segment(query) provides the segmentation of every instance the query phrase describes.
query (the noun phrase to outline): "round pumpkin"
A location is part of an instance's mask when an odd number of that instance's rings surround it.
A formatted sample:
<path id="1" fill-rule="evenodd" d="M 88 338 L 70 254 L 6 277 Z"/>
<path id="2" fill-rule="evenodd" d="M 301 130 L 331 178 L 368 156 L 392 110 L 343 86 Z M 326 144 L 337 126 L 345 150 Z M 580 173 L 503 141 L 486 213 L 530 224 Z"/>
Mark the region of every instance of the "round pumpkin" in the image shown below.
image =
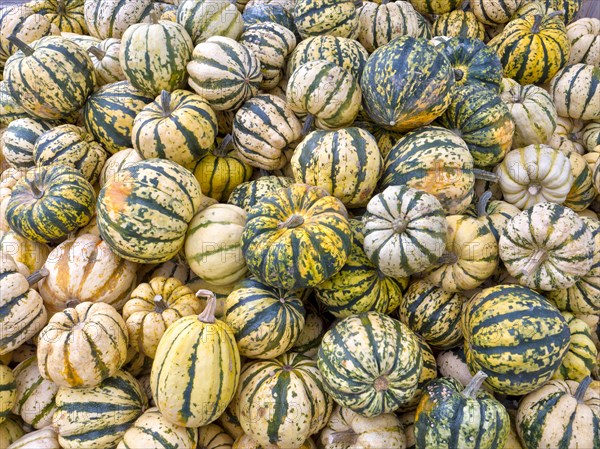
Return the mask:
<path id="1" fill-rule="evenodd" d="M 244 22 L 240 13 L 237 9 L 235 4 L 226 0 L 180 0 L 174 4 L 178 4 L 176 19 L 179 24 L 183 25 L 193 41 L 194 45 L 198 45 L 214 36 L 222 36 L 237 40 L 243 29 Z"/>
<path id="2" fill-rule="evenodd" d="M 511 0 L 507 1 L 501 0 L 470 0 L 470 6 L 478 21 L 486 25 L 493 25 L 504 24 L 510 21 L 514 14 L 516 13 L 522 2 L 519 0 Z"/>
<path id="3" fill-rule="evenodd" d="M 434 36 L 443 36 L 454 37 L 473 38 L 478 39 L 483 41 L 485 37 L 485 30 L 483 24 L 478 21 L 474 13 L 470 11 L 463 11 L 459 9 L 443 14 L 437 17 L 432 26 L 432 32 Z"/>
<path id="4" fill-rule="evenodd" d="M 355 5 L 352 0 L 297 0 L 294 5 L 293 14 L 294 22 L 302 38 L 319 35 L 327 35 L 354 39 L 358 33 L 358 20 Z"/>
<path id="5" fill-rule="evenodd" d="M 0 81 L 0 126 L 5 127 L 15 120 L 28 117 L 27 113 L 11 95 L 6 81 Z"/>
<path id="6" fill-rule="evenodd" d="M 29 240 L 12 231 L 9 231 L 2 234 L 0 231 L 0 250 L 3 257 L 11 256 L 18 266 L 22 264 L 32 273 L 42 268 L 50 252 L 50 248 L 46 244 Z"/>
<path id="7" fill-rule="evenodd" d="M 587 323 L 579 319 L 569 312 L 561 312 L 566 320 L 570 330 L 570 339 L 569 350 L 558 369 L 553 376 L 553 379 L 570 380 L 580 382 L 591 375 L 595 368 L 598 351 L 592 339 L 591 331 Z"/>
<path id="8" fill-rule="evenodd" d="M 600 94 L 600 67 L 580 63 L 566 66 L 555 75 L 552 79 L 549 87 L 549 91 L 559 115 L 581 120 L 596 120 L 600 119 L 600 110 L 597 99 Z"/>
<path id="9" fill-rule="evenodd" d="M 458 0 L 411 0 L 411 4 L 414 6 L 416 10 L 423 14 L 433 14 L 438 15 L 446 13 L 459 8 L 462 2 Z"/>
<path id="10" fill-rule="evenodd" d="M 152 0 L 130 0 L 126 3 L 119 0 L 85 0 L 84 7 L 84 17 L 90 35 L 101 39 L 114 38 L 121 38 L 128 27 L 139 22 L 148 22 L 150 18 L 149 16 L 154 7 Z"/>
<path id="11" fill-rule="evenodd" d="M 571 50 L 569 57 L 568 64 L 574 64 L 581 63 L 598 66 L 600 65 L 600 19 L 592 17 L 584 17 L 571 23 L 567 27 L 567 35 L 571 43 Z"/>
<path id="12" fill-rule="evenodd" d="M 98 182 L 99 186 L 101 187 L 114 177 L 118 177 L 123 175 L 122 170 L 134 164 L 143 160 L 140 154 L 133 148 L 123 150 L 119 151 L 108 158 L 105 163 L 100 174 Z"/>
<path id="13" fill-rule="evenodd" d="M 42 449 L 62 449 L 58 442 L 58 434 L 49 426 L 42 429 L 30 432 L 24 435 L 9 446 L 12 449 L 31 449 L 35 448 Z"/>
<path id="14" fill-rule="evenodd" d="M 35 0 L 28 3 L 28 6 L 36 13 L 42 16 L 51 23 L 55 25 L 61 32 L 69 32 L 83 34 L 87 34 L 87 28 L 84 16 L 84 0 Z"/>
<path id="15" fill-rule="evenodd" d="M 581 140 L 585 148 L 589 151 L 595 152 L 594 151 L 596 147 L 600 146 L 600 120 L 593 120 L 588 122 L 581 131 Z"/>
<path id="16" fill-rule="evenodd" d="M 95 69 L 97 86 L 103 86 L 107 84 L 118 82 L 126 79 L 120 64 L 119 57 L 121 41 L 115 38 L 108 38 L 95 45 L 90 46 L 87 50 L 89 54 Z"/>
<path id="17" fill-rule="evenodd" d="M 7 366 L 0 364 L 0 425 L 9 415 L 11 410 L 15 404 L 17 390 L 16 387 L 15 378 L 11 369 Z"/>
<path id="18" fill-rule="evenodd" d="M 253 206 L 259 202 L 264 197 L 274 193 L 279 189 L 288 187 L 294 182 L 293 178 L 274 176 L 264 176 L 254 180 L 245 182 L 236 187 L 229 196 L 228 203 L 235 205 L 249 212 Z"/>
<path id="19" fill-rule="evenodd" d="M 2 147 L 1 151 L 4 158 L 10 166 L 21 169 L 33 167 L 35 165 L 34 154 L 35 143 L 44 132 L 52 129 L 52 125 L 50 122 L 30 117 L 25 117 L 13 121 L 8 125 L 0 138 Z"/>
<path id="20" fill-rule="evenodd" d="M 226 449 L 232 446 L 234 440 L 223 428 L 216 424 L 209 424 L 198 429 L 198 446 L 208 449 Z"/>
<path id="21" fill-rule="evenodd" d="M 474 210 L 468 212 L 468 214 L 477 218 L 488 226 L 497 241 L 499 241 L 501 235 L 510 219 L 521 212 L 520 209 L 507 202 L 498 200 L 489 201 L 492 197 L 492 191 L 486 191 L 480 197 Z"/>

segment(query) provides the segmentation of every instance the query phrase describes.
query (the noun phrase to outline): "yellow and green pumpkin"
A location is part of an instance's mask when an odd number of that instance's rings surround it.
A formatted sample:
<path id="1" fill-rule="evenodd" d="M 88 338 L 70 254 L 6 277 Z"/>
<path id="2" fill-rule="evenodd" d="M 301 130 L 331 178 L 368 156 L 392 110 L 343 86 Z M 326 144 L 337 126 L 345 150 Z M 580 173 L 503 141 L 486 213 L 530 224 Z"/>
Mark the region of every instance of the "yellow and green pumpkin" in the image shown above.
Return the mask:
<path id="1" fill-rule="evenodd" d="M 11 122 L 21 118 L 27 118 L 28 114 L 12 96 L 9 90 L 7 81 L 0 81 L 0 127 L 7 127 Z"/>
<path id="2" fill-rule="evenodd" d="M 82 34 L 87 34 L 87 27 L 84 16 L 84 0 L 33 0 L 27 4 L 27 6 L 53 24 L 62 32 L 66 32 Z"/>
<path id="3" fill-rule="evenodd" d="M 422 14 L 431 14 L 440 15 L 451 11 L 460 8 L 462 2 L 458 0 L 411 0 L 410 4 L 411 3 L 417 11 L 418 11 Z"/>
<path id="4" fill-rule="evenodd" d="M 567 196 L 566 200 L 563 204 L 576 212 L 579 212 L 589 207 L 596 197 L 597 193 L 593 184 L 593 173 L 585 159 L 579 154 L 575 152 L 570 152 L 568 156 L 574 180 L 573 185 Z"/>
<path id="5" fill-rule="evenodd" d="M 213 423 L 198 429 L 198 446 L 208 449 L 227 449 L 231 447 L 234 441 L 234 438 L 220 426 Z"/>
<path id="6" fill-rule="evenodd" d="M 7 448 L 13 443 L 23 436 L 25 432 L 22 427 L 22 421 L 17 417 L 11 415 L 4 420 L 0 425 L 0 444 Z"/>
<path id="7" fill-rule="evenodd" d="M 12 167 L 20 169 L 30 168 L 35 165 L 34 152 L 35 144 L 41 135 L 53 128 L 52 123 L 47 121 L 30 117 L 25 117 L 12 120 L 5 129 L 0 139 L 1 152 L 6 162 Z"/>
<path id="8" fill-rule="evenodd" d="M 294 179 L 286 177 L 274 176 L 264 176 L 254 180 L 248 181 L 240 184 L 234 189 L 229 196 L 228 203 L 240 207 L 248 212 L 263 198 L 276 192 L 277 190 L 288 187 L 294 183 Z"/>
<path id="9" fill-rule="evenodd" d="M 109 38 L 100 42 L 96 45 L 89 46 L 87 49 L 95 69 L 97 86 L 102 86 L 120 81 L 127 80 L 120 65 L 119 56 L 121 44 L 121 39 Z"/>
<path id="10" fill-rule="evenodd" d="M 554 374 L 553 379 L 569 380 L 581 382 L 587 377 L 590 377 L 596 366 L 598 351 L 592 339 L 591 331 L 587 323 L 568 312 L 561 312 L 566 320 L 570 330 L 570 338 L 569 349 L 559 368 Z"/>
<path id="11" fill-rule="evenodd" d="M 473 12 L 458 9 L 447 13 L 439 15 L 434 22 L 432 26 L 432 32 L 434 36 L 439 36 L 458 37 L 479 39 L 483 41 L 485 37 L 485 30 L 483 25 L 477 18 Z"/>
<path id="12" fill-rule="evenodd" d="M 293 16 L 294 22 L 301 37 L 306 38 L 310 36 L 327 35 L 354 39 L 358 33 L 358 19 L 354 2 L 351 0 L 299 0 L 294 3 Z"/>
<path id="13" fill-rule="evenodd" d="M 504 24 L 510 21 L 522 3 L 522 0 L 470 0 L 470 6 L 478 21 L 486 25 L 495 25 Z"/>
<path id="14" fill-rule="evenodd" d="M 32 273 L 42 268 L 50 252 L 50 247 L 46 244 L 26 239 L 15 232 L 10 230 L 3 233 L 0 230 L 0 250 L 4 257 L 11 256 L 18 266 L 23 265 Z"/>
<path id="15" fill-rule="evenodd" d="M 598 107 L 598 97 L 600 94 L 600 67 L 596 66 L 578 63 L 580 64 L 567 65 L 554 76 L 550 82 L 549 91 L 559 115 L 581 120 L 596 120 L 600 119 L 600 107 Z"/>
<path id="16" fill-rule="evenodd" d="M 8 417 L 15 403 L 17 392 L 17 388 L 13 371 L 7 366 L 0 364 L 0 424 Z"/>
<path id="17" fill-rule="evenodd" d="M 122 175 L 121 170 L 143 160 L 140 154 L 133 148 L 123 150 L 119 151 L 108 158 L 103 167 L 98 180 L 98 185 L 101 187 L 109 181 L 113 177 Z"/>
<path id="18" fill-rule="evenodd" d="M 244 23 L 242 17 L 235 4 L 226 0 L 182 0 L 174 3 L 177 5 L 176 22 L 184 26 L 195 46 L 205 41 L 214 36 L 222 36 L 237 40 L 244 28 Z"/>

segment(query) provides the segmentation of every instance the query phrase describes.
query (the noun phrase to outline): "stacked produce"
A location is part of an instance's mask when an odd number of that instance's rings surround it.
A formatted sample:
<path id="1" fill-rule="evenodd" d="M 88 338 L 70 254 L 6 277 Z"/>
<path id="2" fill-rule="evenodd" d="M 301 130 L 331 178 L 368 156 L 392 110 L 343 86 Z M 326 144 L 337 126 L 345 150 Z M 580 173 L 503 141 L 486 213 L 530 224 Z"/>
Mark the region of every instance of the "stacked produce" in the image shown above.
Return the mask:
<path id="1" fill-rule="evenodd" d="M 338 0 L 33 0 L 26 5 L 0 8 L 0 404 L 0 449 L 91 448 L 314 449 L 561 448 L 600 449 L 600 18 L 576 18 L 581 0 L 366 1 Z"/>

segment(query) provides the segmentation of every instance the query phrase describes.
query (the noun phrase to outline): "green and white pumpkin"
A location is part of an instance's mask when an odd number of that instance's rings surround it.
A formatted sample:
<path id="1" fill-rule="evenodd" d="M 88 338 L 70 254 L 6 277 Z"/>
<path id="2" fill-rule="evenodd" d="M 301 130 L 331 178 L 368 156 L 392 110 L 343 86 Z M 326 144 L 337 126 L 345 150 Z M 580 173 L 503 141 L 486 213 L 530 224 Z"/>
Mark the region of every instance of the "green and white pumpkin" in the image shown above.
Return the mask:
<path id="1" fill-rule="evenodd" d="M 119 59 L 121 40 L 114 38 L 108 38 L 95 45 L 90 46 L 87 50 L 94 66 L 96 75 L 96 85 L 101 86 L 125 80 L 126 78 L 122 70 Z"/>
<path id="2" fill-rule="evenodd" d="M 576 64 L 572 65 L 568 65 L 558 72 L 552 79 L 549 87 L 549 91 L 559 115 L 575 119 L 586 120 L 596 120 L 600 119 L 600 110 L 597 99 L 600 94 L 600 67 L 584 64 Z"/>
<path id="3" fill-rule="evenodd" d="M 0 424 L 9 416 L 10 412 L 14 405 L 16 400 L 16 387 L 15 378 L 11 369 L 7 366 L 0 364 Z"/>
<path id="4" fill-rule="evenodd" d="M 457 37 L 478 39 L 483 41 L 485 37 L 485 29 L 483 25 L 477 18 L 473 12 L 459 9 L 438 16 L 432 26 L 432 32 L 434 36 L 440 36 Z"/>
<path id="5" fill-rule="evenodd" d="M 152 0 L 130 0 L 126 2 L 115 0 L 86 0 L 84 4 L 84 17 L 90 35 L 101 39 L 114 38 L 121 38 L 123 34 L 129 26 L 142 22 L 148 22 L 150 13 L 154 8 Z"/>
<path id="6" fill-rule="evenodd" d="M 592 17 L 583 17 L 571 23 L 567 27 L 567 35 L 571 43 L 571 51 L 569 57 L 568 64 L 584 63 L 590 65 L 600 66 L 600 19 Z"/>
<path id="7" fill-rule="evenodd" d="M 28 116 L 27 112 L 23 109 L 11 95 L 6 81 L 0 81 L 0 127 L 7 127 L 12 122 L 21 118 L 27 118 Z"/>
<path id="8" fill-rule="evenodd" d="M 569 380 L 581 382 L 587 377 L 590 377 L 596 366 L 598 351 L 592 339 L 591 331 L 587 323 L 568 312 L 561 312 L 568 324 L 570 331 L 570 339 L 569 350 L 555 374 L 554 373 L 553 379 Z"/>
<path id="9" fill-rule="evenodd" d="M 504 24 L 510 21 L 523 1 L 519 0 L 470 0 L 470 6 L 478 21 L 486 25 L 495 25 Z"/>
<path id="10" fill-rule="evenodd" d="M 235 4 L 227 0 L 181 0 L 176 2 L 178 5 L 176 18 L 178 23 L 184 26 L 195 46 L 214 36 L 222 36 L 237 40 L 245 26 L 242 17 Z"/>
<path id="11" fill-rule="evenodd" d="M 53 128 L 50 122 L 30 117 L 24 117 L 12 121 L 6 128 L 0 137 L 2 154 L 10 166 L 17 168 L 30 168 L 35 165 L 34 154 L 35 143 L 44 132 Z"/>
<path id="12" fill-rule="evenodd" d="M 240 207 L 248 212 L 257 203 L 264 197 L 274 193 L 280 189 L 289 187 L 294 181 L 292 178 L 276 176 L 265 176 L 258 179 L 245 182 L 236 187 L 229 196 L 228 203 Z"/>
<path id="13" fill-rule="evenodd" d="M 297 0 L 294 5 L 293 14 L 294 22 L 301 36 L 305 38 L 310 36 L 325 35 L 348 38 L 354 39 L 358 33 L 358 21 L 355 4 L 352 0 Z"/>

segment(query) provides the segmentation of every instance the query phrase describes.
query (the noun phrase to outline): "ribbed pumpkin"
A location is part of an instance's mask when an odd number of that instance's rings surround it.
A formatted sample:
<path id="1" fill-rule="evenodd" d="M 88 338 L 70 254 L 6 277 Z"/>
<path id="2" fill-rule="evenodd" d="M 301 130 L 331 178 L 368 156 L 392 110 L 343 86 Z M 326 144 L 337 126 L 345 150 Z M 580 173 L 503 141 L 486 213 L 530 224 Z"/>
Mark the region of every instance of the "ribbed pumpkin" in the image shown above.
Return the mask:
<path id="1" fill-rule="evenodd" d="M 566 320 L 570 330 L 570 339 L 569 350 L 552 379 L 570 380 L 580 382 L 591 375 L 595 368 L 598 351 L 592 339 L 591 331 L 587 323 L 579 319 L 569 312 L 561 312 Z"/>
<path id="2" fill-rule="evenodd" d="M 484 372 L 478 372 L 465 389 L 458 381 L 450 377 L 446 377 L 434 380 L 427 385 L 425 394 L 420 403 L 415 416 L 415 433 L 416 447 L 421 448 L 431 447 L 446 448 L 492 449 L 504 446 L 510 430 L 510 417 L 504 406 L 493 397 L 490 393 L 480 390 L 481 385 L 487 376 Z"/>
<path id="3" fill-rule="evenodd" d="M 201 43 L 214 36 L 222 36 L 234 39 L 239 37 L 243 29 L 244 24 L 240 13 L 237 9 L 235 4 L 229 1 L 223 0 L 179 0 L 176 19 L 179 24 L 183 25 L 193 41 L 194 45 Z"/>
<path id="4" fill-rule="evenodd" d="M 549 291 L 571 287 L 592 268 L 594 253 L 594 237 L 583 220 L 572 210 L 553 203 L 544 202 L 538 204 L 514 217 L 508 223 L 499 241 L 500 256 L 509 273 L 521 283 L 533 289 Z"/>
<path id="5" fill-rule="evenodd" d="M 152 369 L 151 378 L 152 394 L 158 408 L 167 421 L 185 427 L 199 427 L 215 421 L 224 411 L 233 398 L 238 385 L 240 369 L 240 358 L 233 332 L 225 322 L 215 319 L 216 298 L 212 292 L 200 290 L 197 294 L 210 295 L 205 310 L 198 316 L 190 316 L 179 319 L 168 328 L 159 343 Z"/>
<path id="6" fill-rule="evenodd" d="M 522 7 L 523 10 L 527 10 L 528 6 L 529 5 L 533 4 L 537 6 L 537 3 L 541 3 L 542 8 L 543 8 L 547 11 L 553 11 L 551 10 L 560 11 L 564 11 L 564 13 L 561 17 L 563 21 L 567 24 L 569 24 L 577 14 L 582 4 L 582 0 L 542 0 L 539 2 L 525 3 Z"/>
<path id="7" fill-rule="evenodd" d="M 547 143 L 550 146 L 561 151 L 567 155 L 572 152 L 583 154 L 585 153 L 585 148 L 582 141 L 584 122 L 563 117 L 558 117 L 557 122 L 557 126 L 554 133 Z"/>
<path id="8" fill-rule="evenodd" d="M 34 42 L 31 47 L 19 42 L 20 50 L 7 61 L 3 77 L 8 81 L 9 91 L 22 108 L 35 117 L 50 119 L 59 119 L 64 118 L 77 111 L 83 106 L 88 96 L 93 90 L 95 83 L 95 74 L 93 65 L 86 51 L 73 42 L 58 36 L 48 36 Z M 44 78 L 44 82 L 40 82 L 40 78 Z"/>
<path id="9" fill-rule="evenodd" d="M 25 175 L 14 187 L 6 211 L 7 221 L 11 229 L 26 238 L 36 241 L 46 243 L 60 238 L 82 226 L 86 225 L 93 214 L 95 197 L 95 193 L 93 187 L 76 169 L 62 165 L 53 165 L 29 170 Z"/>
<path id="10" fill-rule="evenodd" d="M 9 445 L 16 441 L 23 436 L 25 432 L 22 427 L 22 422 L 16 417 L 12 416 L 8 416 L 0 425 L 0 442 L 3 446 L 8 448 Z"/>
<path id="11" fill-rule="evenodd" d="M 144 107 L 135 117 L 132 130 L 132 139 L 133 147 L 141 154 L 144 159 L 161 158 L 170 160 L 190 169 L 212 148 L 217 132 L 217 119 L 214 112 L 206 100 L 202 97 L 186 90 L 177 90 L 170 92 L 164 89 L 154 102 Z"/>
<path id="12" fill-rule="evenodd" d="M 406 402 L 398 409 L 396 413 L 403 413 L 407 411 L 416 409 L 424 393 L 427 384 L 438 376 L 435 356 L 434 355 L 432 350 L 423 337 L 416 333 L 414 334 L 418 341 L 422 356 L 423 362 L 423 367 L 418 381 L 417 388 L 410 400 Z"/>
<path id="13" fill-rule="evenodd" d="M 539 387 L 552 376 L 561 363 L 568 350 L 570 333 L 566 321 L 559 311 L 541 296 L 525 287 L 514 285 L 499 285 L 484 290 L 470 299 L 466 304 L 463 312 L 462 327 L 465 340 L 465 354 L 471 372 L 482 370 L 489 376 L 485 382 L 496 393 L 515 395 L 527 394 Z"/>
<path id="14" fill-rule="evenodd" d="M 188 63 L 189 83 L 193 90 L 206 99 L 215 110 L 236 110 L 246 101 L 257 94 L 263 79 L 260 62 L 250 49 L 228 37 L 213 36 L 196 46 L 193 51 L 192 60 Z"/>
<path id="15" fill-rule="evenodd" d="M 294 21 L 300 35 L 304 38 L 311 36 L 326 35 L 348 38 L 356 38 L 358 31 L 358 20 L 355 6 L 353 1 L 349 0 L 298 0 L 294 5 L 293 15 Z"/>
<path id="16" fill-rule="evenodd" d="M 537 449 L 553 447 L 597 447 L 600 436 L 600 394 L 594 388 L 590 388 L 592 378 L 586 378 L 581 382 L 553 380 L 522 399 L 519 406 L 516 418 L 517 431 L 526 449 Z"/>
<path id="17" fill-rule="evenodd" d="M 85 0 L 84 7 L 84 16 L 87 26 L 90 35 L 101 39 L 114 38 L 121 38 L 123 34 L 129 26 L 141 22 L 148 22 L 150 13 L 154 7 L 152 0 L 129 0 L 125 2 L 118 0 Z"/>
<path id="18" fill-rule="evenodd" d="M 492 191 L 485 191 L 478 200 L 476 206 L 466 213 L 477 218 L 488 226 L 497 241 L 499 241 L 501 235 L 510 219 L 521 212 L 520 209 L 507 202 L 498 200 L 489 201 L 492 197 Z"/>
<path id="19" fill-rule="evenodd" d="M 94 141 L 93 136 L 83 128 L 75 125 L 64 124 L 43 133 L 37 140 L 34 147 L 33 155 L 35 164 L 39 167 L 57 163 L 76 168 L 92 185 L 96 182 L 107 159 L 107 155 L 102 145 Z"/>
<path id="20" fill-rule="evenodd" d="M 248 362 L 243 369 L 235 401 L 238 408 L 238 416 L 241 426 L 245 433 L 263 447 L 274 445 L 291 449 L 300 448 L 307 438 L 325 426 L 333 409 L 333 400 L 326 394 L 322 376 L 315 361 L 302 355 L 290 352 L 272 360 Z"/>
<path id="21" fill-rule="evenodd" d="M 513 16 L 521 5 L 522 1 L 520 0 L 510 0 L 506 1 L 502 0 L 470 0 L 470 6 L 478 21 L 487 25 L 493 25 L 504 24 L 510 21 Z"/>
<path id="22" fill-rule="evenodd" d="M 288 0 L 281 2 L 263 2 L 265 1 L 252 2 L 244 8 L 242 16 L 245 25 L 245 29 L 250 26 L 257 24 L 268 23 L 274 23 L 282 26 L 293 32 L 296 38 L 301 39 L 293 19 L 292 12 L 294 6 L 293 2 L 285 2 Z"/>
<path id="23" fill-rule="evenodd" d="M 432 32 L 434 36 L 444 36 L 453 37 L 474 38 L 483 41 L 485 37 L 485 30 L 483 24 L 478 21 L 474 13 L 470 11 L 463 11 L 459 9 L 441 15 L 437 17 L 432 26 Z"/>
<path id="24" fill-rule="evenodd" d="M 172 161 L 161 159 L 149 159 L 130 166 L 122 170 L 122 176 L 111 178 L 102 188 L 98 197 L 97 216 L 98 226 L 102 237 L 116 254 L 128 260 L 145 263 L 160 263 L 173 258 L 183 246 L 188 225 L 199 207 L 202 197 L 199 185 L 192 173 Z"/>
<path id="25" fill-rule="evenodd" d="M 585 159 L 579 154 L 575 152 L 570 152 L 568 156 L 574 180 L 573 185 L 566 198 L 564 205 L 577 212 L 584 210 L 593 202 L 597 194 L 593 185 L 593 173 Z"/>
<path id="26" fill-rule="evenodd" d="M 49 425 L 48 427 L 35 431 L 30 432 L 24 435 L 9 446 L 12 449 L 31 449 L 35 448 L 40 449 L 62 449 L 58 442 L 58 435 Z M 0 437 L 0 440 L 3 444 L 5 440 Z"/>
<path id="27" fill-rule="evenodd" d="M 347 213 L 342 203 L 323 189 L 300 184 L 293 184 L 288 188 L 279 190 L 259 201 L 249 212 L 246 226 L 242 235 L 242 248 L 249 270 L 255 275 L 270 285 L 288 290 L 293 290 L 314 286 L 329 278 L 343 267 L 348 257 L 351 247 L 351 232 L 348 222 Z"/>
<path id="28" fill-rule="evenodd" d="M 10 166 L 17 168 L 29 168 L 35 166 L 34 155 L 34 150 L 37 139 L 45 132 L 52 129 L 51 122 L 29 117 L 24 117 L 12 121 L 6 128 L 1 137 L 2 154 Z"/>
<path id="29" fill-rule="evenodd" d="M 25 176 L 26 171 L 13 168 L 8 168 L 0 174 L 0 231 L 5 232 L 10 230 L 6 218 L 6 209 L 8 205 L 12 191 L 17 182 Z"/>
<path id="30" fill-rule="evenodd" d="M 6 81 L 0 81 L 0 126 L 5 127 L 15 120 L 28 117 L 27 113 L 11 95 Z"/>
<path id="31" fill-rule="evenodd" d="M 549 91 L 559 115 L 575 119 L 586 120 L 596 120 L 600 119 L 600 109 L 597 98 L 600 94 L 600 68 L 596 66 L 584 64 L 575 64 L 566 66 L 555 75 L 550 84 Z"/>
<path id="32" fill-rule="evenodd" d="M 60 388 L 56 397 L 57 410 L 53 416 L 53 428 L 58 433 L 60 446 L 65 449 L 83 449 L 87 447 L 93 447 L 99 449 L 107 449 L 114 448 L 121 439 L 128 428 L 132 426 L 135 421 L 147 407 L 148 400 L 139 383 L 131 374 L 123 371 L 117 371 L 113 376 L 109 377 L 95 387 L 82 389 Z"/>
<path id="33" fill-rule="evenodd" d="M 108 38 L 95 45 L 90 46 L 87 50 L 94 66 L 96 75 L 96 85 L 101 86 L 116 82 L 126 80 L 125 75 L 122 70 L 119 59 L 119 55 L 121 44 L 120 39 Z"/>
<path id="34" fill-rule="evenodd" d="M 61 35 L 62 37 L 75 43 L 87 51 L 92 46 L 99 45 L 102 41 L 101 39 L 88 35 L 73 33 L 66 32 L 62 32 Z"/>
<path id="35" fill-rule="evenodd" d="M 122 176 L 122 170 L 134 164 L 143 160 L 140 154 L 132 148 L 119 151 L 108 158 L 104 165 L 100 174 L 98 183 L 100 187 L 107 183 L 111 178 L 115 177 Z"/>
<path id="36" fill-rule="evenodd" d="M 84 0 L 33 0 L 27 4 L 34 12 L 42 16 L 51 23 L 55 25 L 62 32 L 69 32 L 83 34 L 87 34 L 87 28 L 84 17 Z"/>
<path id="37" fill-rule="evenodd" d="M 208 449 L 229 449 L 235 440 L 223 428 L 216 424 L 209 424 L 198 429 L 198 446 Z"/>
<path id="38" fill-rule="evenodd" d="M 438 15 L 446 13 L 459 8 L 462 2 L 458 0 L 411 0 L 411 4 L 415 7 L 416 10 L 423 14 L 434 14 Z"/>
<path id="39" fill-rule="evenodd" d="M 235 205 L 249 212 L 253 206 L 259 202 L 264 197 L 273 194 L 279 189 L 288 187 L 295 181 L 291 178 L 274 176 L 265 176 L 258 179 L 242 183 L 233 190 L 229 196 L 228 203 Z"/>
<path id="40" fill-rule="evenodd" d="M 29 240 L 12 231 L 8 231 L 4 233 L 0 232 L 0 251 L 4 257 L 10 255 L 18 266 L 23 265 L 32 273 L 37 270 L 41 269 L 48 256 L 50 249 L 46 244 Z"/>
<path id="41" fill-rule="evenodd" d="M 444 112 L 451 102 L 450 93 L 454 83 L 452 68 L 448 60 L 429 43 L 409 36 L 399 36 L 387 45 L 376 50 L 369 58 L 365 66 L 360 82 L 363 94 L 363 107 L 370 118 L 378 125 L 397 131 L 406 131 L 429 123 Z"/>
<path id="42" fill-rule="evenodd" d="M 567 35 L 571 43 L 571 51 L 569 57 L 568 64 L 572 64 L 581 63 L 598 66 L 600 65 L 600 19 L 596 18 L 589 17 L 582 18 L 572 23 L 567 26 Z"/>
<path id="43" fill-rule="evenodd" d="M 288 161 L 283 152 L 293 143 L 299 140 L 301 136 L 302 127 L 300 122 L 286 101 L 273 95 L 262 94 L 254 97 L 246 102 L 236 113 L 233 125 L 233 141 L 241 159 L 245 162 L 254 167 L 270 170 L 282 169 Z"/>
<path id="44" fill-rule="evenodd" d="M 16 387 L 15 378 L 11 369 L 7 366 L 0 364 L 0 425 L 8 416 L 15 403 L 16 397 Z"/>

